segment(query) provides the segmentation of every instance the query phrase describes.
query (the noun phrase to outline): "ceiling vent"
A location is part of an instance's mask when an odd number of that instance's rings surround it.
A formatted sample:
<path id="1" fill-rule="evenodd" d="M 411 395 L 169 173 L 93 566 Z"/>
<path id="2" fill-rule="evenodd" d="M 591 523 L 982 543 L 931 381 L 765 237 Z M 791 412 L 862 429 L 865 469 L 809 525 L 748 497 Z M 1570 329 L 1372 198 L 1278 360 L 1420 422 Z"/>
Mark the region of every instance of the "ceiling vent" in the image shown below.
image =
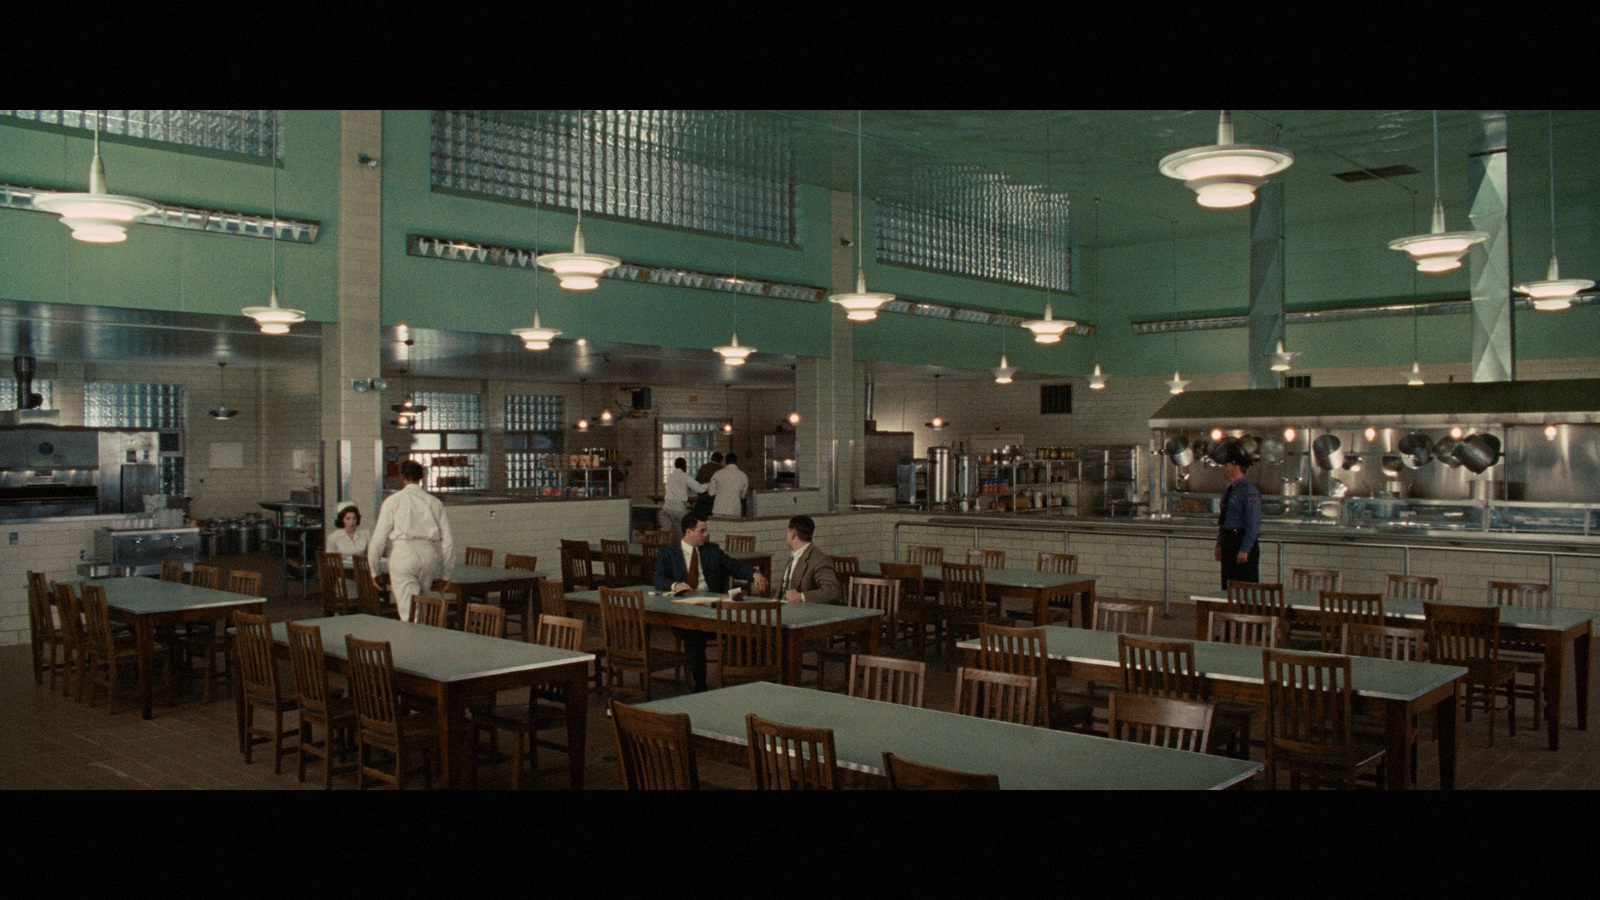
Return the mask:
<path id="1" fill-rule="evenodd" d="M 1417 170 L 1408 165 L 1402 164 L 1371 169 L 1366 169 L 1337 173 L 1333 173 L 1333 177 L 1348 183 L 1352 183 L 1410 175 L 1420 174 Z"/>

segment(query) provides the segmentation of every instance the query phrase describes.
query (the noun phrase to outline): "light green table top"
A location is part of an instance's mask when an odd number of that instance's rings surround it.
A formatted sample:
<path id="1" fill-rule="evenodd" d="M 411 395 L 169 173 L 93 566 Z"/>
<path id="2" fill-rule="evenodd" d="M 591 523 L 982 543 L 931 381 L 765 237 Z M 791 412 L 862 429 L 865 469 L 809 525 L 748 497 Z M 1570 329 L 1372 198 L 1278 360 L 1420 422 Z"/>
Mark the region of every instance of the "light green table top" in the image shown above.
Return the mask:
<path id="1" fill-rule="evenodd" d="M 1398 661 L 1351 656 L 1351 685 L 1354 693 L 1376 699 L 1412 701 L 1466 674 L 1466 668 L 1431 663 Z M 1194 645 L 1193 664 L 1200 675 L 1210 679 L 1260 684 L 1264 681 L 1261 648 L 1200 641 L 1188 641 Z M 1117 633 L 1048 625 L 1044 628 L 1047 657 L 1071 662 L 1119 665 Z M 977 650 L 980 644 L 976 640 L 959 643 L 960 649 Z"/>
<path id="2" fill-rule="evenodd" d="M 812 603 L 785 603 L 781 608 L 782 625 L 786 628 L 795 628 L 825 623 L 883 616 L 880 610 L 858 608 L 840 605 Z M 716 620 L 715 606 L 673 602 L 673 598 L 655 590 L 654 585 L 634 585 L 627 589 L 643 591 L 646 610 Z M 568 599 L 597 604 L 600 600 L 598 590 L 568 593 Z M 696 598 L 718 597 L 726 600 L 726 595 L 704 591 L 693 591 L 684 596 Z M 756 600 L 761 598 L 746 598 Z"/>
<path id="3" fill-rule="evenodd" d="M 1596 614 L 1592 611 L 1562 608 L 1541 609 L 1511 606 L 1501 606 L 1500 622 L 1504 625 L 1511 625 L 1534 630 L 1553 630 L 1564 631 L 1592 620 Z M 1415 620 L 1420 623 L 1425 619 L 1421 600 L 1390 597 L 1385 597 L 1383 602 L 1385 615 Z M 1319 592 L 1314 591 L 1284 589 L 1285 603 L 1292 608 L 1314 611 L 1320 610 Z M 1197 601 L 1227 602 L 1226 592 L 1195 594 L 1190 598 Z M 1452 601 L 1440 601 L 1463 606 L 1486 606 L 1488 601 L 1463 603 Z"/>
<path id="4" fill-rule="evenodd" d="M 529 578 L 551 578 L 551 573 L 543 571 L 535 571 L 492 566 L 482 566 L 458 564 L 452 568 L 449 580 L 454 585 L 469 585 L 478 583 L 497 582 L 514 579 Z"/>
<path id="5" fill-rule="evenodd" d="M 984 573 L 985 584 L 994 586 L 1026 588 L 1033 590 L 1093 582 L 1094 576 L 1085 574 L 1043 573 L 1018 569 L 986 569 Z M 880 577 L 880 564 L 875 561 L 862 561 L 859 574 Z M 942 576 L 941 566 L 936 565 L 921 566 L 924 578 L 928 580 L 939 580 Z"/>
<path id="6" fill-rule="evenodd" d="M 573 652 L 550 647 L 360 614 L 301 620 L 299 624 L 319 626 L 325 653 L 340 658 L 346 658 L 345 635 L 352 635 L 362 640 L 386 641 L 391 644 L 396 670 L 435 681 L 451 682 L 547 667 L 579 661 L 586 663 L 594 659 L 592 654 Z M 287 630 L 283 622 L 272 625 L 274 641 L 287 645 Z"/>
<path id="7" fill-rule="evenodd" d="M 82 581 L 105 588 L 107 606 L 138 615 L 147 615 L 180 612 L 186 610 L 236 606 L 242 603 L 266 603 L 265 597 L 249 597 L 236 593 L 143 577 L 126 577 Z"/>
<path id="8" fill-rule="evenodd" d="M 1008 723 L 768 683 L 755 683 L 647 703 L 642 707 L 656 711 L 688 713 L 695 735 L 739 745 L 746 745 L 745 715 L 749 713 L 788 724 L 832 728 L 841 767 L 881 775 L 883 751 L 923 763 L 970 772 L 998 774 L 1002 789 L 1076 790 L 1081 789 L 1185 790 L 1226 788 L 1260 771 L 1262 764 Z"/>

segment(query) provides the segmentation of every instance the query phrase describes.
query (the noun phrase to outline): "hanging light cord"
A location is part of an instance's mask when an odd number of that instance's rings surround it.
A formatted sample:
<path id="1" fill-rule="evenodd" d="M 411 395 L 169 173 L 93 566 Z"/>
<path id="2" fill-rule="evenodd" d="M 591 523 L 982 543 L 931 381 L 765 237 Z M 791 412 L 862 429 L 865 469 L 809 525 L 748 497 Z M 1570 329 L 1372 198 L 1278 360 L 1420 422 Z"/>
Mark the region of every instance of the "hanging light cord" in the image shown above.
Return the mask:
<path id="1" fill-rule="evenodd" d="M 1099 244 L 1099 222 L 1098 222 L 1101 198 L 1097 197 L 1093 201 L 1093 222 L 1095 247 L 1094 264 L 1094 299 L 1098 310 L 1099 290 L 1099 255 L 1101 251 Z M 1099 366 L 1098 349 L 1098 337 L 1099 329 L 1095 328 L 1092 338 L 1095 362 Z"/>
<path id="2" fill-rule="evenodd" d="M 1556 230 L 1555 191 L 1554 184 L 1555 178 L 1553 148 L 1553 110 L 1547 111 L 1548 123 L 1549 201 L 1552 257 L 1556 257 Z"/>
<path id="3" fill-rule="evenodd" d="M 272 303 L 276 306 L 276 245 L 278 230 L 278 122 L 276 113 L 273 115 L 273 158 L 269 160 L 272 170 L 272 231 L 270 239 L 270 263 L 271 267 L 270 280 Z"/>
<path id="4" fill-rule="evenodd" d="M 862 244 L 863 236 L 863 155 L 862 151 L 863 139 L 862 110 L 858 109 L 857 114 L 857 178 L 858 182 L 855 200 L 857 224 L 856 241 L 856 248 L 858 268 L 858 273 L 863 272 L 863 248 Z"/>
<path id="5" fill-rule="evenodd" d="M 1436 205 L 1440 202 L 1439 145 L 1438 111 L 1433 109 L 1432 114 L 1433 140 L 1433 173 L 1435 201 Z"/>

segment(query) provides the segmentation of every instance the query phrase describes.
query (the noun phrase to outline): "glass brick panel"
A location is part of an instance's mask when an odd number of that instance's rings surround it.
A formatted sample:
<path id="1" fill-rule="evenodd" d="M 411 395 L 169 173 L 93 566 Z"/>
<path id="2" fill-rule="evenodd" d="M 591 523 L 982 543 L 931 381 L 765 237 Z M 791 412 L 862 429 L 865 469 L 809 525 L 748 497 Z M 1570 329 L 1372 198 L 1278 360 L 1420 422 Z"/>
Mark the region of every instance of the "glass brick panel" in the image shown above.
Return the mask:
<path id="1" fill-rule="evenodd" d="M 18 410 L 17 383 L 15 379 L 0 379 L 0 411 Z M 32 392 L 41 395 L 43 402 L 39 409 L 54 409 L 52 381 L 35 379 L 32 383 Z"/>
<path id="2" fill-rule="evenodd" d="M 484 429 L 484 420 L 481 394 L 417 391 L 413 395 L 416 402 L 428 408 L 418 416 L 416 429 L 422 431 L 476 431 Z"/>
<path id="3" fill-rule="evenodd" d="M 1065 291 L 1071 290 L 1070 201 L 1062 194 L 1041 192 L 1037 186 L 1012 183 L 999 177 L 958 174 L 945 176 L 931 175 L 900 187 L 901 197 L 879 200 L 876 213 L 876 258 L 881 262 L 1019 285 Z"/>
<path id="4" fill-rule="evenodd" d="M 181 431 L 185 428 L 184 386 L 177 384 L 103 382 L 85 382 L 85 424 L 89 427 L 116 428 L 143 428 Z"/>
<path id="5" fill-rule="evenodd" d="M 92 130 L 96 111 L 102 113 L 101 130 L 105 133 L 266 158 L 276 158 L 279 152 L 274 140 L 278 110 L 0 110 L 0 115 L 75 129 Z"/>

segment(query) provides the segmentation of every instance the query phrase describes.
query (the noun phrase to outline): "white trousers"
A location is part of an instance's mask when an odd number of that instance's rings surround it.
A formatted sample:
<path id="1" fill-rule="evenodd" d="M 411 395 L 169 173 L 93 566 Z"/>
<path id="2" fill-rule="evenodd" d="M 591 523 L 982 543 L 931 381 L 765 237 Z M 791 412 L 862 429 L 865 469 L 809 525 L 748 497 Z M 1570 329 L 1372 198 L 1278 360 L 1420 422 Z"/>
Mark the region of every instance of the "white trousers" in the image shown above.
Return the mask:
<path id="1" fill-rule="evenodd" d="M 433 582 L 442 575 L 442 564 L 439 547 L 431 541 L 414 541 L 399 541 L 394 544 L 389 560 L 390 587 L 401 621 L 410 621 L 410 610 L 412 598 L 420 593 L 429 593 Z"/>
<path id="2" fill-rule="evenodd" d="M 659 515 L 661 528 L 670 531 L 676 537 L 681 537 L 682 531 L 682 520 L 688 511 L 687 506 L 680 506 L 664 505 Z"/>

